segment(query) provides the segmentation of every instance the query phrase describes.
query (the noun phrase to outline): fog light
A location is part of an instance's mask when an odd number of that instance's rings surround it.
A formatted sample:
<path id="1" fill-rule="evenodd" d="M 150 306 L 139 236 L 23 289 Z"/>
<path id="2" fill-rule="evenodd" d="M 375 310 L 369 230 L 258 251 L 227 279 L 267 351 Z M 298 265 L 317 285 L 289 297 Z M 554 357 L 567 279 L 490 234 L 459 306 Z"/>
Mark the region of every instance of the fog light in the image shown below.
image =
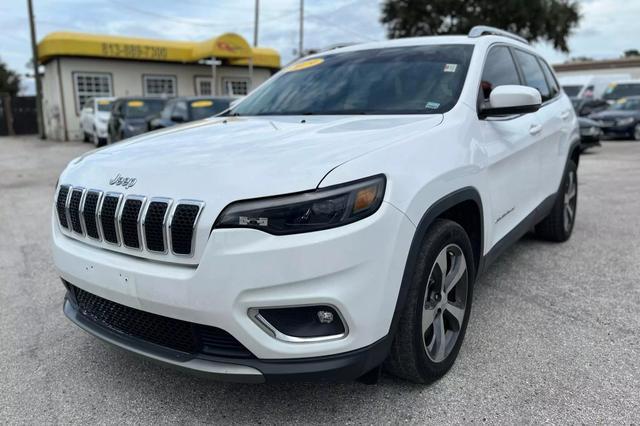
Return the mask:
<path id="1" fill-rule="evenodd" d="M 280 340 L 291 341 L 297 341 L 309 339 L 314 340 L 320 340 L 344 337 L 347 333 L 347 328 L 337 310 L 331 306 L 321 305 L 307 306 L 251 309 L 249 313 L 259 325 Z"/>
<path id="2" fill-rule="evenodd" d="M 317 316 L 320 322 L 321 323 L 325 324 L 329 324 L 333 322 L 334 318 L 333 313 L 328 311 L 321 310 L 317 312 Z"/>

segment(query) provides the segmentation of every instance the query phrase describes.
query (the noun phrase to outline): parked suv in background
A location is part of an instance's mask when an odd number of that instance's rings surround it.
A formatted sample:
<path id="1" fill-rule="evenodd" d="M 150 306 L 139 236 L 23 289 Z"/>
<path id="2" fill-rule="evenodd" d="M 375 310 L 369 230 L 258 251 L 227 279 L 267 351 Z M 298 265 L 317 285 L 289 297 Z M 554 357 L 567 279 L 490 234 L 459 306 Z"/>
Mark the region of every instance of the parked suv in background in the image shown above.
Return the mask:
<path id="1" fill-rule="evenodd" d="M 109 143 L 115 142 L 147 132 L 147 122 L 148 118 L 160 112 L 164 107 L 166 100 L 161 98 L 139 97 L 128 97 L 126 98 L 119 98 L 114 102 L 108 128 Z"/>
<path id="2" fill-rule="evenodd" d="M 229 108 L 230 102 L 235 98 L 225 97 L 182 97 L 169 100 L 160 114 L 156 117 L 150 118 L 148 126 L 149 130 L 155 130 L 168 127 L 179 124 L 211 117 L 216 115 L 224 111 Z"/>
<path id="3" fill-rule="evenodd" d="M 541 238 L 563 242 L 570 237 L 575 222 L 580 135 L 571 102 L 560 89 L 550 67 L 522 38 L 481 26 L 466 36 L 407 38 L 340 48 L 304 58 L 280 71 L 222 117 L 148 135 L 74 159 L 60 176 L 52 219 L 54 259 L 67 290 L 63 311 L 74 323 L 99 338 L 155 360 L 222 379 L 253 382 L 299 379 L 375 379 L 382 366 L 397 376 L 424 384 L 445 375 L 458 355 L 470 315 L 474 281 L 501 252 L 533 228 Z"/>
<path id="4" fill-rule="evenodd" d="M 110 97 L 98 97 L 94 98 L 89 98 L 85 103 L 81 111 L 80 120 L 81 130 L 83 134 L 83 138 L 85 142 L 92 142 L 98 147 L 106 144 L 108 136 L 108 124 L 111 112 L 111 108 L 114 98 Z"/>

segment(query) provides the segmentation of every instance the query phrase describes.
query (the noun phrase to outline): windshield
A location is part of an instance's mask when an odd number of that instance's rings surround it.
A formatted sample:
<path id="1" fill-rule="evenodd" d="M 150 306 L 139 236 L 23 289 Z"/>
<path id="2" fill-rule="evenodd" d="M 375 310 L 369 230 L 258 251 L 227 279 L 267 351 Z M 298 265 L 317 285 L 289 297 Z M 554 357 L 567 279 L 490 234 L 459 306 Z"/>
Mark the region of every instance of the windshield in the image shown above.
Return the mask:
<path id="1" fill-rule="evenodd" d="M 636 98 L 632 99 L 627 99 L 623 98 L 614 104 L 610 106 L 610 110 L 631 111 L 635 111 L 640 110 L 640 99 Z"/>
<path id="2" fill-rule="evenodd" d="M 107 112 L 111 111 L 112 101 L 110 100 L 98 100 L 97 103 L 98 111 Z"/>
<path id="3" fill-rule="evenodd" d="M 473 49 L 473 45 L 434 45 L 368 50 L 335 54 L 303 60 L 284 69 L 274 80 L 258 89 L 232 110 L 232 115 L 295 115 L 314 114 L 323 115 L 346 114 L 429 114 L 446 112 L 455 105 L 462 89 Z"/>
<path id="4" fill-rule="evenodd" d="M 608 87 L 603 97 L 605 99 L 612 100 L 619 99 L 623 97 L 630 96 L 640 95 L 640 83 L 625 83 L 623 84 L 613 84 Z"/>
<path id="5" fill-rule="evenodd" d="M 164 108 L 165 101 L 157 99 L 141 99 L 139 100 L 129 100 L 126 104 L 125 117 L 130 118 L 144 118 L 149 116 L 160 112 Z"/>
<path id="6" fill-rule="evenodd" d="M 209 99 L 205 100 L 201 100 L 193 101 L 190 104 L 192 119 L 195 120 L 211 117 L 229 108 L 230 100 L 218 99 Z"/>
<path id="7" fill-rule="evenodd" d="M 570 97 L 577 97 L 583 87 L 582 85 L 563 85 L 562 87 L 566 94 Z"/>

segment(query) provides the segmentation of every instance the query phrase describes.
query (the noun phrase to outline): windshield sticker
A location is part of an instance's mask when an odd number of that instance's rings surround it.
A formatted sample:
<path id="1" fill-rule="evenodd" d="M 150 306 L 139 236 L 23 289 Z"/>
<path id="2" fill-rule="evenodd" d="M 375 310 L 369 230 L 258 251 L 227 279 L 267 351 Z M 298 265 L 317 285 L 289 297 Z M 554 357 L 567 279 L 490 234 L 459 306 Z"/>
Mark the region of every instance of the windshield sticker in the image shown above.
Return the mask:
<path id="1" fill-rule="evenodd" d="M 428 102 L 425 106 L 426 109 L 438 109 L 440 107 L 440 103 L 434 102 Z"/>
<path id="2" fill-rule="evenodd" d="M 142 101 L 135 100 L 133 101 L 129 101 L 127 104 L 127 106 L 131 107 L 135 107 L 135 108 L 139 107 L 143 107 L 144 106 L 144 102 Z"/>
<path id="3" fill-rule="evenodd" d="M 452 72 L 450 73 L 456 72 L 457 66 L 457 64 L 446 64 L 444 68 L 444 72 Z"/>
<path id="4" fill-rule="evenodd" d="M 194 108 L 202 108 L 209 107 L 213 106 L 213 101 L 209 100 L 198 100 L 200 101 L 195 101 L 191 103 L 191 107 Z"/>
<path id="5" fill-rule="evenodd" d="M 315 58 L 317 59 L 312 59 L 297 63 L 287 67 L 285 71 L 288 72 L 298 71 L 314 67 L 323 63 L 325 59 L 319 58 Z"/>

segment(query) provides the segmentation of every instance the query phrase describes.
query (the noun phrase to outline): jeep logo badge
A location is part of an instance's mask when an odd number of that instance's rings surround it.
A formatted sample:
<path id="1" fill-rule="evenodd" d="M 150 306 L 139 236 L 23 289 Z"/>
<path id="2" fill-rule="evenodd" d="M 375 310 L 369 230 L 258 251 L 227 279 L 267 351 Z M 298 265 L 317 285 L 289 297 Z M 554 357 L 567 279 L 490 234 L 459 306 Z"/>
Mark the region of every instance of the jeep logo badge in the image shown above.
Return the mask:
<path id="1" fill-rule="evenodd" d="M 137 180 L 136 178 L 130 177 L 124 177 L 120 175 L 120 173 L 119 172 L 116 176 L 111 179 L 110 178 L 109 184 L 115 186 L 122 186 L 127 189 L 131 188 L 132 187 L 136 184 Z"/>

